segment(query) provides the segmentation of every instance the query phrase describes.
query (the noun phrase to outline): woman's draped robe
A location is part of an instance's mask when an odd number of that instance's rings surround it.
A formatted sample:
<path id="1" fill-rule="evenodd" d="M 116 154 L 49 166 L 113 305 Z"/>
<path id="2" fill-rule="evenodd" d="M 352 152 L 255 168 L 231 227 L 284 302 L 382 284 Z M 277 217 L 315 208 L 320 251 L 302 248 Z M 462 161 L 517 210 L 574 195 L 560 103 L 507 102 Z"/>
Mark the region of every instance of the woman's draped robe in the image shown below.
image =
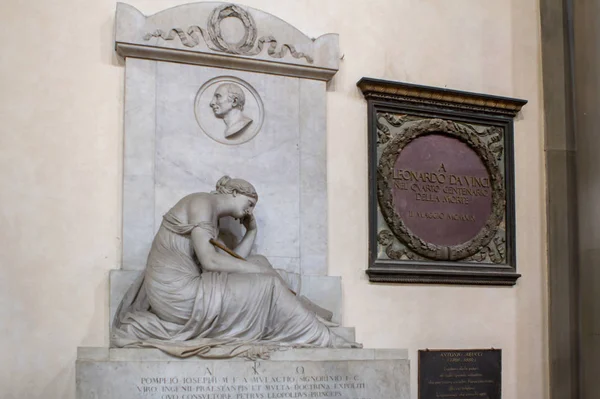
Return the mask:
<path id="1" fill-rule="evenodd" d="M 277 277 L 265 274 L 212 272 L 203 271 L 195 255 L 190 232 L 196 228 L 206 229 L 215 239 L 218 233 L 211 223 L 185 224 L 170 212 L 163 217 L 163 222 L 153 242 L 144 274 L 130 287 L 116 313 L 113 325 L 112 341 L 115 346 L 152 346 L 178 356 L 207 355 L 214 347 L 228 345 L 233 349 L 220 353 L 225 357 L 248 354 L 248 348 L 267 347 L 271 344 L 297 346 L 331 347 L 340 339 L 318 320 L 313 312 L 307 310 Z"/>

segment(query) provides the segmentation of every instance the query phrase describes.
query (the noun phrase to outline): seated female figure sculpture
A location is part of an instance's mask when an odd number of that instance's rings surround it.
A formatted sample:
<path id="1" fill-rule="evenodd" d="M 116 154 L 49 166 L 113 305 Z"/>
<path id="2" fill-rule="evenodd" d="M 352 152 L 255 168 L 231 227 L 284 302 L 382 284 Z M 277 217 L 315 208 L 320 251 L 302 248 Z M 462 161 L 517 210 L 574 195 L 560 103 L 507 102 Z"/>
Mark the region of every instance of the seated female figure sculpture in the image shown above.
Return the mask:
<path id="1" fill-rule="evenodd" d="M 245 180 L 223 176 L 216 185 L 216 191 L 211 193 L 195 193 L 185 197 L 166 213 L 152 244 L 144 274 L 130 288 L 116 313 L 113 325 L 112 340 L 114 346 L 154 346 L 176 355 L 200 354 L 214 347 L 229 344 L 306 346 L 315 347 L 360 347 L 360 345 L 346 340 L 332 332 L 316 314 L 303 305 L 265 258 L 261 256 L 249 256 L 258 229 L 252 212 L 259 198 L 253 186 Z M 240 257 L 231 256 L 232 251 L 223 252 L 213 245 L 218 238 L 218 224 L 220 217 L 231 216 L 241 221 L 247 231 L 233 252 Z"/>

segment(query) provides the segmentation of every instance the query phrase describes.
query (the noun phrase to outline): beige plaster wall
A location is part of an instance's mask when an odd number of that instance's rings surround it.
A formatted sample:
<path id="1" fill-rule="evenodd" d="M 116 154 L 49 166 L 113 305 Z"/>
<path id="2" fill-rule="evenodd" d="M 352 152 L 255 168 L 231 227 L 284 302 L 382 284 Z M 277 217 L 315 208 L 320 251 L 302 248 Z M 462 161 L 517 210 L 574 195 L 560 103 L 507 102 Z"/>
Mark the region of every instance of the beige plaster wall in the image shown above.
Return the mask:
<path id="1" fill-rule="evenodd" d="M 503 399 L 548 398 L 547 382 L 545 270 L 544 187 L 538 5 L 535 0 L 482 1 L 478 0 L 297 0 L 291 1 L 245 0 L 245 4 L 273 13 L 314 37 L 327 32 L 339 32 L 344 60 L 328 94 L 329 194 L 329 274 L 343 276 L 345 324 L 356 326 L 358 339 L 369 347 L 408 347 L 413 364 L 413 395 L 416 399 L 416 351 L 420 348 L 503 348 Z M 121 220 L 123 66 L 112 50 L 112 30 L 115 4 L 113 0 L 79 0 L 31 1 L 5 0 L 0 3 L 1 48 L 0 73 L 0 398 L 74 398 L 76 346 L 107 346 L 108 271 L 119 265 Z M 521 278 L 515 288 L 369 285 L 364 271 L 367 259 L 367 212 L 366 105 L 354 84 L 362 75 L 529 99 L 516 123 L 517 249 Z M 149 14 L 179 3 L 165 0 L 130 0 L 133 5 Z"/>

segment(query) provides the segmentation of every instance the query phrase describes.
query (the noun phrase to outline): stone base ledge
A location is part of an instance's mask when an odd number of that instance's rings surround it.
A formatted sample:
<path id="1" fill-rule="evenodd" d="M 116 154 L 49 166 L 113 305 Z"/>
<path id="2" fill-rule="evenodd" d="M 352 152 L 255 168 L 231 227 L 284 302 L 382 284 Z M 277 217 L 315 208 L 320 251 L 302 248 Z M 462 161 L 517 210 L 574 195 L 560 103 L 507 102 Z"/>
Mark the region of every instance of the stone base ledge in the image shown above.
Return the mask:
<path id="1" fill-rule="evenodd" d="M 344 349 L 322 348 L 291 348 L 277 351 L 271 353 L 269 361 L 350 361 L 373 360 L 408 360 L 408 349 Z M 207 360 L 199 357 L 177 358 L 157 349 L 147 348 L 116 348 L 94 347 L 77 347 L 77 359 L 87 361 L 102 361 L 106 362 L 115 361 L 141 361 L 162 362 L 166 361 L 201 362 Z M 244 358 L 239 357 L 220 361 L 249 361 Z"/>

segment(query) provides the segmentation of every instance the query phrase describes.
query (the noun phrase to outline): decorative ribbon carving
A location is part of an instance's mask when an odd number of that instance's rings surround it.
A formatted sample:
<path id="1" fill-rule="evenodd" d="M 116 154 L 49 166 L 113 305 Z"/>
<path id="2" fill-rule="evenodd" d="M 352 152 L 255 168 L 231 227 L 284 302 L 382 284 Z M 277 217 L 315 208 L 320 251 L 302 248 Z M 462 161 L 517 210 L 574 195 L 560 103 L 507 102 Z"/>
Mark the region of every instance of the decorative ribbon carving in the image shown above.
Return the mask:
<path id="1" fill-rule="evenodd" d="M 200 44 L 200 37 L 204 40 L 208 48 L 214 51 L 250 56 L 258 55 L 264 49 L 265 43 L 269 43 L 267 51 L 268 55 L 274 58 L 283 58 L 288 52 L 296 59 L 304 58 L 311 65 L 314 61 L 312 57 L 302 52 L 298 52 L 292 44 L 282 44 L 278 51 L 278 42 L 274 36 L 263 36 L 257 40 L 257 27 L 252 17 L 245 9 L 233 4 L 226 4 L 214 9 L 209 18 L 207 30 L 195 25 L 190 27 L 185 31 L 179 28 L 173 28 L 166 33 L 159 29 L 151 33 L 144 35 L 143 39 L 147 41 L 156 36 L 167 41 L 178 37 L 184 46 L 192 48 Z M 244 36 L 238 43 L 229 43 L 222 36 L 220 25 L 223 19 L 233 17 L 239 19 L 244 27 Z"/>

